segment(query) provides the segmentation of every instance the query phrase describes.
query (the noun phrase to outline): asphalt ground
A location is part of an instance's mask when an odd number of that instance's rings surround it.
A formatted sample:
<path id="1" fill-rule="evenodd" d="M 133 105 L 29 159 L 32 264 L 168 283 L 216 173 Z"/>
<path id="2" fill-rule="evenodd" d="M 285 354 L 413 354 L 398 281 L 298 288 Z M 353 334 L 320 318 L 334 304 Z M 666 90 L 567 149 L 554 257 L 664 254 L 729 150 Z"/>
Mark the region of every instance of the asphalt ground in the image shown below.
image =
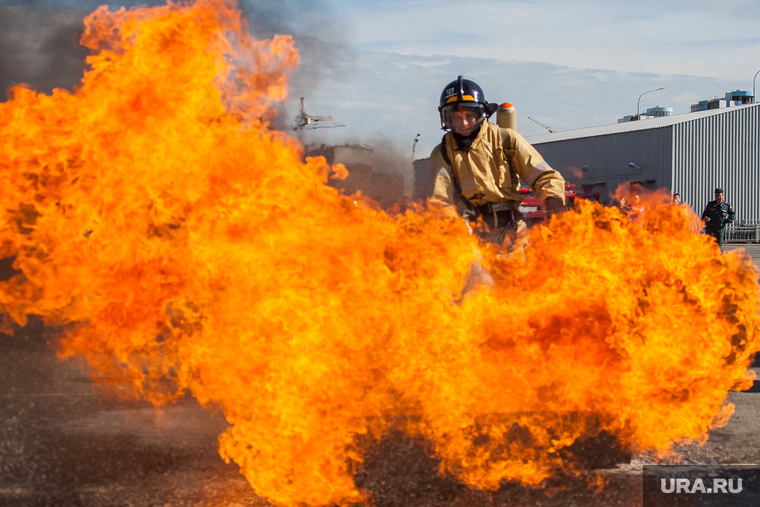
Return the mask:
<path id="1" fill-rule="evenodd" d="M 751 256 L 754 261 L 756 265 L 760 267 L 760 244 L 756 243 L 725 243 L 722 248 L 724 252 L 743 248 L 747 254 Z"/>
<path id="2" fill-rule="evenodd" d="M 134 506 L 262 506 L 270 504 L 256 495 L 234 464 L 225 464 L 217 452 L 217 437 L 228 426 L 222 415 L 209 412 L 189 397 L 172 406 L 158 411 L 145 402 L 120 402 L 96 392 L 94 385 L 84 375 L 77 361 L 59 361 L 55 354 L 55 340 L 50 330 L 34 319 L 12 336 L 0 335 L 0 506 Z M 357 485 L 370 491 L 376 507 L 553 506 L 642 506 L 642 466 L 653 462 L 649 457 L 634 454 L 629 462 L 593 471 L 607 482 L 601 490 L 588 488 L 588 477 L 556 477 L 548 489 L 528 488 L 508 483 L 495 492 L 474 491 L 449 478 L 439 476 L 423 442 L 414 441 L 395 433 L 368 452 L 364 468 L 355 477 Z M 726 427 L 712 431 L 706 445 L 676 446 L 682 464 L 760 464 L 760 387 L 757 382 L 749 392 L 728 393 L 737 410 Z M 725 245 L 724 251 L 744 246 L 758 263 L 760 245 Z"/>

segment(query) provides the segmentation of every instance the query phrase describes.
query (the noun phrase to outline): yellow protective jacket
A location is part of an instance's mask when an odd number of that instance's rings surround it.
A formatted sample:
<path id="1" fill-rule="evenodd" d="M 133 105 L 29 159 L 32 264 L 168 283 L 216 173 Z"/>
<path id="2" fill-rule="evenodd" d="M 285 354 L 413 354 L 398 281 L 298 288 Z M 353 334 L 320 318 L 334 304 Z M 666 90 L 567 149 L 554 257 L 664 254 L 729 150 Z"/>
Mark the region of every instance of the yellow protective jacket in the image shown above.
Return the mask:
<path id="1" fill-rule="evenodd" d="M 517 209 L 522 201 L 518 191 L 520 187 L 520 177 L 529 184 L 542 202 L 549 196 L 556 196 L 565 202 L 565 181 L 561 174 L 549 166 L 538 152 L 515 130 L 501 128 L 485 121 L 481 126 L 480 131 L 469 150 L 459 149 L 451 132 L 445 135 L 442 143 L 433 149 L 430 159 L 430 168 L 433 181 L 433 194 L 430 200 L 444 206 L 448 214 L 456 216 L 466 207 L 474 207 L 486 204 L 507 203 L 507 209 Z M 447 164 L 441 152 L 444 148 L 452 165 Z"/>

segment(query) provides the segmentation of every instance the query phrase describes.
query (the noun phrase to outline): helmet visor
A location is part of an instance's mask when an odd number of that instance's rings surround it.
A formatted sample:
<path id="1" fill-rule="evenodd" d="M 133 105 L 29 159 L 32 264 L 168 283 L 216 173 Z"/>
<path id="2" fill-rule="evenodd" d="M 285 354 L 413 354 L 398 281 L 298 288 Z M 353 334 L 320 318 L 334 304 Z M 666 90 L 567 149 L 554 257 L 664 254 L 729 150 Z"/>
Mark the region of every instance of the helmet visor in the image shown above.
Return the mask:
<path id="1" fill-rule="evenodd" d="M 445 129 L 454 131 L 456 133 L 465 136 L 469 135 L 474 130 L 475 130 L 486 117 L 483 104 L 472 102 L 474 103 L 456 103 L 445 106 L 441 111 L 442 121 Z"/>

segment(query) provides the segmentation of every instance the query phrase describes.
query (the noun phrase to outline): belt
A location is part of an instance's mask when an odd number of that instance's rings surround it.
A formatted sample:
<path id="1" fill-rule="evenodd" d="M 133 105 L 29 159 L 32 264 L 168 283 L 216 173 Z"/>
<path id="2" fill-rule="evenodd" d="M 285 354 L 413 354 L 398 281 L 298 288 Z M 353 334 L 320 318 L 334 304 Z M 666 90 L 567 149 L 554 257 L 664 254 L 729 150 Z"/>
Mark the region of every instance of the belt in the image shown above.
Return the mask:
<path id="1" fill-rule="evenodd" d="M 508 209 L 509 204 L 504 202 L 503 203 L 487 204 L 480 206 L 474 207 L 473 210 L 477 216 L 481 216 L 486 223 L 491 227 L 505 225 L 514 222 L 519 222 L 522 218 L 521 213 L 517 210 Z"/>
<path id="2" fill-rule="evenodd" d="M 475 212 L 479 215 L 486 215 L 495 213 L 503 211 L 510 211 L 510 203 L 506 202 L 502 202 L 498 203 L 490 203 L 479 206 L 473 208 Z"/>

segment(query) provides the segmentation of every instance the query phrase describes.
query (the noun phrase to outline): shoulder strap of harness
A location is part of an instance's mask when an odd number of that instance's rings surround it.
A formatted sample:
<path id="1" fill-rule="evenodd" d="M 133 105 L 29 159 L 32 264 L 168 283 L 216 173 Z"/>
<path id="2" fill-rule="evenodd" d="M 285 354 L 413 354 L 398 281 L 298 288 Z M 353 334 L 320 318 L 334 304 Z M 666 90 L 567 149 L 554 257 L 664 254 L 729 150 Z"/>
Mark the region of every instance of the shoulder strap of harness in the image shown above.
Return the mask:
<path id="1" fill-rule="evenodd" d="M 452 170 L 451 178 L 460 194 L 462 193 L 460 185 L 457 179 L 454 175 L 453 165 L 449 156 L 446 141 L 446 134 L 444 134 L 441 141 L 441 154 L 444 161 Z"/>
<path id="2" fill-rule="evenodd" d="M 515 154 L 516 154 L 516 150 L 508 149 L 511 145 L 512 136 L 509 129 L 500 127 L 499 130 L 501 138 L 502 144 L 502 148 L 511 166 L 512 164 L 512 160 Z"/>
<path id="3" fill-rule="evenodd" d="M 446 135 L 448 134 L 444 134 L 441 141 L 441 153 L 443 158 L 447 165 L 448 165 L 453 168 L 451 161 L 449 157 L 447 148 L 446 143 Z"/>
<path id="4" fill-rule="evenodd" d="M 446 142 L 446 134 L 444 134 L 441 141 L 441 154 L 444 161 L 451 169 L 451 179 L 454 184 L 459 195 L 469 209 L 472 207 L 471 203 L 467 200 L 463 194 L 459 183 L 457 179 L 454 175 L 453 165 L 449 156 L 447 147 Z"/>

